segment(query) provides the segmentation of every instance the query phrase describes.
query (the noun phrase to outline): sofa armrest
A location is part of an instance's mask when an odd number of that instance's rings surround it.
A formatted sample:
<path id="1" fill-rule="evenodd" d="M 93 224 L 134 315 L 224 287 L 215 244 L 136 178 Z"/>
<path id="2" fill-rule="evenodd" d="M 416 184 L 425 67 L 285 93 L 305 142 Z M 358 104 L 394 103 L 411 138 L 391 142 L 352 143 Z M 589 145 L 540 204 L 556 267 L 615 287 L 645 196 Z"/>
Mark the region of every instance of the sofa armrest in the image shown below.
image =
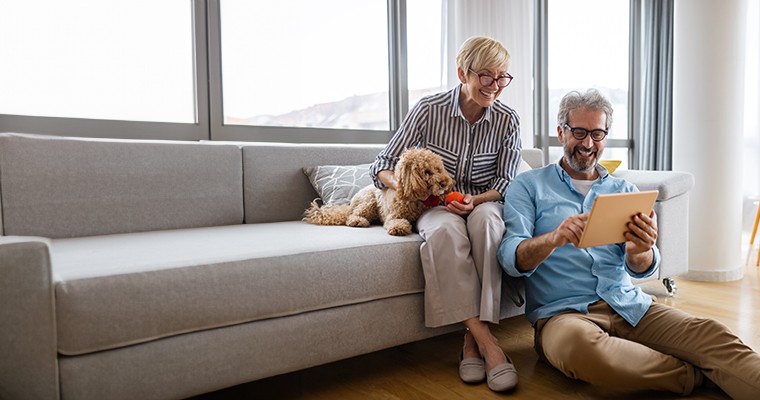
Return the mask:
<path id="1" fill-rule="evenodd" d="M 664 201 L 681 195 L 686 193 L 694 187 L 695 183 L 694 177 L 691 173 L 678 171 L 655 171 L 633 170 L 621 170 L 612 174 L 613 176 L 624 179 L 636 185 L 638 189 L 642 191 L 651 190 L 659 190 L 657 201 Z"/>
<path id="2" fill-rule="evenodd" d="M 627 170 L 625 171 L 616 171 L 613 176 L 624 179 L 636 185 L 639 190 L 658 190 L 659 194 L 654 207 L 657 216 L 658 234 L 657 243 L 661 256 L 661 263 L 659 271 L 649 279 L 655 278 L 662 279 L 678 276 L 688 272 L 689 195 L 689 191 L 694 187 L 695 181 L 692 173 L 673 171 L 655 171 Z"/>
<path id="3" fill-rule="evenodd" d="M 0 239 L 0 398 L 14 399 L 41 398 L 52 399 L 59 398 L 59 389 L 54 301 L 54 286 L 52 280 L 51 262 L 48 239 L 35 237 L 3 236 Z"/>

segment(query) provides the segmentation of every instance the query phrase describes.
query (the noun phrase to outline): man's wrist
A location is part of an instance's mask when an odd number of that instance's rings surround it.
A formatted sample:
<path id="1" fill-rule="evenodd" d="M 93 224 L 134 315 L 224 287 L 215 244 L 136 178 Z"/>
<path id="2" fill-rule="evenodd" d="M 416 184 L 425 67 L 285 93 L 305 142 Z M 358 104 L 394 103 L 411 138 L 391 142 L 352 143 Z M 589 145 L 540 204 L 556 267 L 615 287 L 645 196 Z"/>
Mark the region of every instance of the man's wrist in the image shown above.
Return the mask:
<path id="1" fill-rule="evenodd" d="M 650 269 L 654 265 L 655 259 L 654 248 L 650 248 L 649 250 L 644 252 L 632 254 L 628 253 L 626 256 L 626 263 L 631 271 L 638 273 L 644 273 Z"/>

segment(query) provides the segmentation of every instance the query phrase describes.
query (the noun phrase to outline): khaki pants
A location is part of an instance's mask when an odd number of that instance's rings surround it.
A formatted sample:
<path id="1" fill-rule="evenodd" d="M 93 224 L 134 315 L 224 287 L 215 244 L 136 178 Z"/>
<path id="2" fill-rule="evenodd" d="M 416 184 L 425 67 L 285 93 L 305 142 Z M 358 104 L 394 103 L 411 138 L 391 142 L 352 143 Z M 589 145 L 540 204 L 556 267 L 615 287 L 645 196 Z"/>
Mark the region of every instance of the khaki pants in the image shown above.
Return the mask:
<path id="1" fill-rule="evenodd" d="M 448 211 L 442 206 L 435 207 L 425 212 L 417 222 L 417 229 L 424 241 L 421 247 L 421 260 L 426 282 L 425 291 L 425 322 L 427 327 L 434 327 L 452 324 L 477 316 L 484 321 L 498 323 L 499 319 L 501 290 L 501 268 L 495 256 L 505 231 L 505 226 L 502 217 L 503 204 L 499 202 L 488 202 L 477 205 L 466 219 Z"/>
<path id="2" fill-rule="evenodd" d="M 630 325 L 604 302 L 600 301 L 589 306 L 589 314 L 570 311 L 537 321 L 535 335 L 535 347 L 540 357 L 571 378 L 580 379 L 596 385 L 626 389 L 649 389 L 669 391 L 684 395 L 690 394 L 694 386 L 695 366 L 703 370 L 704 374 L 734 399 L 760 399 L 760 356 L 729 331 L 727 327 L 714 320 L 696 317 L 662 304 L 654 303 L 635 328 Z"/>

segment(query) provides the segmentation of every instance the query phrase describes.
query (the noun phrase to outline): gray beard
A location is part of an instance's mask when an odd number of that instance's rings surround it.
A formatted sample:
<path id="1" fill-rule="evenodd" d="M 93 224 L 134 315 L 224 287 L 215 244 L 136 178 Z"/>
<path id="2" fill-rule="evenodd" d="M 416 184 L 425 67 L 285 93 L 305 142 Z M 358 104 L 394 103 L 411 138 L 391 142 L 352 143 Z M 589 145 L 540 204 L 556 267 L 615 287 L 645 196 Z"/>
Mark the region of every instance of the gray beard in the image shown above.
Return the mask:
<path id="1" fill-rule="evenodd" d="M 596 153 L 596 156 L 592 162 L 588 166 L 584 166 L 580 164 L 574 156 L 575 154 L 575 148 L 569 148 L 568 146 L 564 146 L 565 159 L 570 167 L 577 172 L 586 174 L 592 171 L 595 167 L 598 161 L 602 154 L 602 152 Z"/>

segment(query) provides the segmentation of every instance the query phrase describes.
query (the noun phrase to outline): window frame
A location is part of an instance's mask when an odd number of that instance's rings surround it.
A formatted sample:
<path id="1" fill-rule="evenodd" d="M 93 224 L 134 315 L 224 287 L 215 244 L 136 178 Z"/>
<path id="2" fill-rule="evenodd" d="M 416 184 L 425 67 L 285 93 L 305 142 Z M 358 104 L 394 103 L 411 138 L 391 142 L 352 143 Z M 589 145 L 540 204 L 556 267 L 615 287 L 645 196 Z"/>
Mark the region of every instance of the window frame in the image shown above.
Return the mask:
<path id="1" fill-rule="evenodd" d="M 192 18 L 194 84 L 195 100 L 195 123 L 174 123 L 76 118 L 31 116 L 0 114 L 0 132 L 31 133 L 58 136 L 68 136 L 98 138 L 156 140 L 200 140 L 209 139 L 208 107 L 207 60 L 206 6 L 204 0 L 191 0 Z"/>

